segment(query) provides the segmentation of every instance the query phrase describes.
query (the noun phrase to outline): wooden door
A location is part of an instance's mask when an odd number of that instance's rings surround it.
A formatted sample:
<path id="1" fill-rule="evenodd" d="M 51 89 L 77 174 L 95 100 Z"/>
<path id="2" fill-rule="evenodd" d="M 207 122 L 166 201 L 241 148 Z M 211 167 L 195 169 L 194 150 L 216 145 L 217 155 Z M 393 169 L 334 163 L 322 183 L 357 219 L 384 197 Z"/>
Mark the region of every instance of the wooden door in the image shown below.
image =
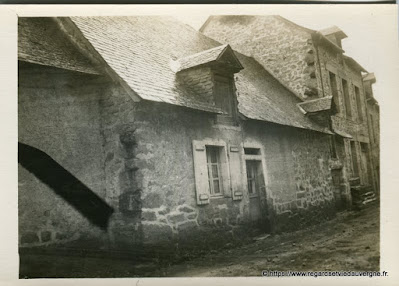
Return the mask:
<path id="1" fill-rule="evenodd" d="M 261 161 L 248 160 L 246 161 L 247 181 L 247 185 L 249 200 L 250 200 L 249 207 L 249 212 L 251 221 L 255 224 L 261 224 L 263 219 L 263 213 L 261 200 L 262 198 L 260 191 L 264 189 L 264 179 L 262 169 Z"/>

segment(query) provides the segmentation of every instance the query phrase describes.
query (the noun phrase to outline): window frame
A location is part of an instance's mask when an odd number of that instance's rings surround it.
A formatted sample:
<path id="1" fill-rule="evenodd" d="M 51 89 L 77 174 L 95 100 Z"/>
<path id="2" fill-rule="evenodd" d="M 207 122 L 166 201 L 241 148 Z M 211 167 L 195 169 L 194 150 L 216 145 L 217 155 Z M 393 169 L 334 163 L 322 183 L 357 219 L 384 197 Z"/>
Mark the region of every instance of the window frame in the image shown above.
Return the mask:
<path id="1" fill-rule="evenodd" d="M 262 145 L 258 143 L 244 142 L 242 145 L 242 155 L 243 157 L 242 164 L 244 187 L 249 198 L 260 196 L 261 197 L 265 196 L 266 200 L 272 196 L 268 187 L 269 183 L 267 172 L 267 167 L 265 159 L 265 154 L 264 149 Z M 262 195 L 260 192 L 255 196 L 250 195 L 248 189 L 247 170 L 246 161 L 256 161 L 260 163 L 262 169 L 262 173 L 264 182 L 264 192 Z M 259 149 L 259 154 L 255 155 L 245 154 L 245 148 L 252 149 Z"/>
<path id="2" fill-rule="evenodd" d="M 259 187 L 259 181 L 258 183 L 259 178 L 258 178 L 256 170 L 259 167 L 255 165 L 258 164 L 262 164 L 261 160 L 245 160 L 246 167 L 247 181 L 247 186 L 248 194 L 250 198 L 259 197 L 259 193 L 257 191 L 257 187 Z M 251 186 L 252 192 L 250 192 L 250 187 L 249 189 L 250 183 L 249 178 L 248 165 L 251 165 L 251 169 L 253 173 L 253 178 L 251 178 Z"/>
<path id="3" fill-rule="evenodd" d="M 339 94 L 338 82 L 338 78 L 337 74 L 329 70 L 327 70 L 329 78 L 330 89 L 331 91 L 331 95 L 333 98 L 333 100 L 336 100 L 336 104 L 337 112 L 340 113 L 341 111 L 341 102 Z M 334 78 L 334 83 L 332 82 L 332 78 Z"/>
<path id="4" fill-rule="evenodd" d="M 347 119 L 352 120 L 353 120 L 352 107 L 352 103 L 351 99 L 350 92 L 349 88 L 350 84 L 348 80 L 344 78 L 341 78 L 342 86 L 342 92 L 345 104 L 345 114 Z"/>
<path id="5" fill-rule="evenodd" d="M 229 161 L 227 153 L 227 144 L 223 140 L 206 138 L 202 140 L 193 140 L 193 147 L 197 144 L 203 145 L 205 149 L 203 154 L 205 161 L 204 171 L 208 172 L 207 167 L 206 161 L 207 155 L 206 150 L 208 146 L 220 148 L 220 156 L 219 154 L 221 168 L 220 168 L 222 184 L 222 190 L 221 194 L 211 195 L 209 187 L 209 176 L 207 172 L 206 175 L 207 179 L 206 183 L 207 187 L 206 194 L 209 198 L 210 199 L 216 199 L 226 197 L 231 197 L 230 190 L 231 186 Z M 194 167 L 194 172 L 199 166 L 194 155 L 193 163 Z M 195 175 L 195 181 L 196 193 L 199 184 L 200 184 L 198 180 Z M 201 194 L 205 194 L 202 190 L 199 196 L 201 196 Z M 203 204 L 210 203 L 208 202 Z M 196 152 L 196 150 L 193 151 Z"/>
<path id="6" fill-rule="evenodd" d="M 224 189 L 222 169 L 221 162 L 221 158 L 223 150 L 222 149 L 223 147 L 211 145 L 205 145 L 206 151 L 205 149 L 207 161 L 208 180 L 209 188 L 209 193 L 210 197 L 223 197 L 224 195 Z M 217 194 L 215 191 L 214 181 L 216 181 L 217 179 L 219 187 L 219 191 Z M 212 156 L 211 151 L 215 151 L 216 153 L 216 162 L 212 162 Z M 213 167 L 217 167 L 217 177 L 213 176 Z"/>
<path id="7" fill-rule="evenodd" d="M 238 126 L 238 112 L 237 108 L 238 104 L 236 96 L 236 91 L 234 81 L 234 75 L 230 74 L 224 74 L 221 72 L 213 71 L 213 85 L 214 85 L 213 89 L 214 99 L 217 107 L 221 109 L 223 113 L 226 112 L 224 107 L 222 105 L 223 102 L 220 96 L 217 92 L 217 88 L 218 84 L 222 83 L 228 85 L 229 95 L 230 96 L 229 103 L 230 104 L 229 108 L 232 112 L 225 114 L 220 114 L 216 115 L 215 123 L 227 125 Z"/>
<path id="8" fill-rule="evenodd" d="M 360 87 L 354 84 L 353 83 L 354 88 L 355 100 L 356 101 L 357 113 L 358 117 L 357 115 L 358 121 L 359 123 L 363 123 L 364 121 L 364 116 L 363 109 L 362 98 L 360 90 Z"/>

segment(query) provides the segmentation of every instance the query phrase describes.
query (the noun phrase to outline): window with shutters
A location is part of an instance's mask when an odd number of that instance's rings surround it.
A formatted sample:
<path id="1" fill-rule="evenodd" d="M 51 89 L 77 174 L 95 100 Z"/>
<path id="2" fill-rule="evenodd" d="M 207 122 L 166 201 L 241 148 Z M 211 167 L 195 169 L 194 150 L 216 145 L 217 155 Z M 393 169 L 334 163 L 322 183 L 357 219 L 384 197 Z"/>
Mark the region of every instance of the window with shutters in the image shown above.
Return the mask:
<path id="1" fill-rule="evenodd" d="M 218 140 L 210 140 L 199 141 L 193 140 L 193 149 L 194 169 L 196 196 L 198 205 L 208 204 L 211 198 L 232 197 L 230 186 L 230 170 L 229 161 L 227 155 L 227 147 L 224 141 Z"/>
<path id="2" fill-rule="evenodd" d="M 207 167 L 208 173 L 208 179 L 210 194 L 212 196 L 218 196 L 223 195 L 223 191 L 222 176 L 220 160 L 222 148 L 221 147 L 211 146 L 206 146 Z"/>

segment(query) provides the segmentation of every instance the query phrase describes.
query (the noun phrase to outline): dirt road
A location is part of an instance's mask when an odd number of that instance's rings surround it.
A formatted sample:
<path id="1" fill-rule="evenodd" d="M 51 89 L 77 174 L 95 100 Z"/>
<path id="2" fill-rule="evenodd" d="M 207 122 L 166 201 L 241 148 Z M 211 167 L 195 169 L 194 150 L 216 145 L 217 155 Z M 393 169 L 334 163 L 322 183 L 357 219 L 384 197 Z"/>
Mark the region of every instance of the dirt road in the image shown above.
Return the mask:
<path id="1" fill-rule="evenodd" d="M 345 212 L 337 215 L 335 219 L 307 229 L 291 233 L 263 237 L 251 244 L 234 249 L 224 250 L 222 252 L 214 253 L 177 265 L 162 268 L 158 273 L 164 276 L 180 277 L 239 276 L 259 276 L 263 270 L 325 271 L 323 270 L 342 271 L 356 270 L 361 271 L 379 271 L 379 250 L 380 244 L 379 231 L 380 227 L 379 220 L 379 209 L 378 204 L 374 204 L 358 212 Z"/>
<path id="2" fill-rule="evenodd" d="M 262 270 L 323 271 L 327 270 L 338 271 L 379 271 L 379 208 L 377 202 L 358 212 L 345 212 L 338 214 L 336 218 L 330 221 L 299 231 L 277 235 L 262 236 L 252 243 L 239 247 L 221 250 L 170 265 L 170 262 L 150 260 L 146 263 L 123 259 L 38 254 L 21 256 L 20 278 L 45 277 L 185 277 L 238 276 L 261 276 Z"/>

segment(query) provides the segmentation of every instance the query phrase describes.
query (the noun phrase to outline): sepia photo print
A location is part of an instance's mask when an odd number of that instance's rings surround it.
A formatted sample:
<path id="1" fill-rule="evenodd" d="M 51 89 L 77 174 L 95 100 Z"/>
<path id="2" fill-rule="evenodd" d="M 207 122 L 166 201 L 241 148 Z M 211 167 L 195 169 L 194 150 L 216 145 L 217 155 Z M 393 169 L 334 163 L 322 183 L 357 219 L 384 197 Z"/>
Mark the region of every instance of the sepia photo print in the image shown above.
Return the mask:
<path id="1" fill-rule="evenodd" d="M 18 218 L 19 278 L 152 277 L 294 276 L 311 271 L 325 271 L 314 275 L 326 275 L 330 271 L 349 271 L 338 275 L 356 276 L 364 270 L 379 276 L 380 266 L 380 108 L 372 89 L 379 75 L 356 59 L 356 55 L 345 52 L 345 40 L 349 37 L 339 24 L 311 29 L 280 15 L 209 15 L 197 26 L 174 16 L 108 16 L 18 17 Z"/>

